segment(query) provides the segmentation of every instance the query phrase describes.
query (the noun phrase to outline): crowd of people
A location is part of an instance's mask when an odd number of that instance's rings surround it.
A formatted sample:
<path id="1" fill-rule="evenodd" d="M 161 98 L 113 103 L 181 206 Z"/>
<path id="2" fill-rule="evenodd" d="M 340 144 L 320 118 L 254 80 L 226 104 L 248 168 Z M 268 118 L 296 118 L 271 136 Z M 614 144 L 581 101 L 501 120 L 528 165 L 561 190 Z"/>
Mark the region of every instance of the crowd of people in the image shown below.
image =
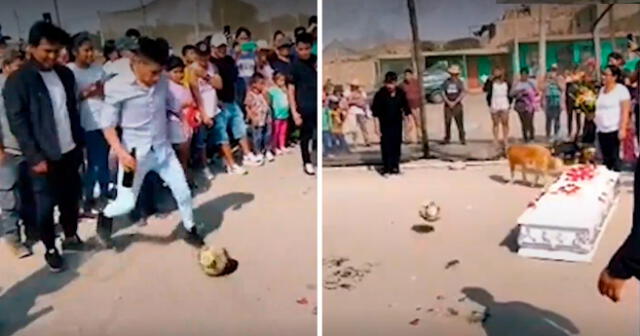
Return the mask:
<path id="1" fill-rule="evenodd" d="M 602 81 L 597 81 L 595 60 L 591 59 L 580 66 L 562 71 L 554 64 L 542 78 L 535 79 L 527 67 L 521 69 L 513 82 L 509 80 L 506 69 L 497 67 L 483 85 L 491 121 L 494 145 L 498 150 L 505 152 L 510 143 L 510 113 L 513 109 L 519 117 L 523 141 L 527 144 L 536 140 L 535 117 L 540 111 L 545 117 L 545 142 L 552 144 L 570 142 L 587 146 L 598 146 L 602 155 L 604 164 L 612 170 L 619 170 L 623 159 L 634 163 L 637 150 L 637 131 L 640 127 L 638 112 L 638 67 L 625 66 L 625 59 L 621 53 L 612 51 L 607 60 L 607 66 L 602 68 Z M 368 119 L 375 116 L 374 127 L 381 139 L 383 158 L 389 153 L 393 157 L 399 156 L 401 143 L 418 143 L 422 137 L 420 107 L 424 102 L 422 88 L 412 69 L 407 69 L 400 83 L 396 72 L 387 72 L 382 88 L 392 93 L 399 89 L 401 100 L 383 103 L 390 106 L 380 106 L 374 98 L 370 103 L 360 83 L 356 80 L 349 84 L 349 89 L 345 90 L 342 85 L 333 85 L 329 80 L 324 87 L 323 136 L 324 154 L 330 156 L 350 151 L 348 143 L 357 143 L 357 134 L 361 135 L 366 146 L 371 145 L 371 137 L 367 127 Z M 448 70 L 449 75 L 440 88 L 443 100 L 445 136 L 441 143 L 446 145 L 451 143 L 451 124 L 455 120 L 460 144 L 466 145 L 463 102 L 468 91 L 461 77 L 461 68 L 454 63 Z M 400 135 L 384 136 L 383 128 L 390 132 L 389 123 L 394 124 Z M 395 109 L 394 115 L 404 117 L 391 120 L 379 116 L 384 115 Z M 634 44 L 630 44 L 630 51 L 640 58 L 640 49 Z M 387 100 L 387 92 L 377 91 L 379 95 Z M 393 162 L 386 170 L 397 171 Z M 560 126 L 566 118 L 565 128 Z"/>
<path id="2" fill-rule="evenodd" d="M 89 33 L 82 32 L 72 35 L 48 21 L 38 21 L 31 27 L 25 48 L 9 48 L 2 42 L 0 85 L 0 192 L 1 224 L 4 242 L 21 258 L 33 255 L 32 247 L 39 239 L 45 244 L 45 262 L 52 271 L 63 270 L 64 260 L 56 244 L 55 221 L 63 228 L 62 251 L 85 250 L 86 246 L 78 234 L 78 222 L 81 217 L 97 218 L 97 238 L 104 248 L 112 247 L 113 218 L 131 213 L 150 180 L 144 177 L 154 171 L 175 199 L 182 221 L 180 236 L 195 247 L 204 244 L 193 215 L 192 192 L 199 187 L 194 176 L 197 172 L 210 181 L 213 177 L 212 165 L 221 161 L 228 174 L 247 175 L 247 167 L 265 165 L 300 144 L 303 170 L 308 175 L 316 174 L 311 155 L 315 143 L 317 83 L 317 18 L 312 16 L 307 27 L 296 27 L 292 38 L 281 31 L 275 32 L 272 42 L 254 41 L 250 29 L 241 26 L 233 35 L 228 25 L 223 31 L 182 47 L 179 55 L 166 39 L 143 36 L 137 29 L 129 29 L 123 37 L 97 45 Z M 60 216 L 53 216 L 56 206 Z"/>

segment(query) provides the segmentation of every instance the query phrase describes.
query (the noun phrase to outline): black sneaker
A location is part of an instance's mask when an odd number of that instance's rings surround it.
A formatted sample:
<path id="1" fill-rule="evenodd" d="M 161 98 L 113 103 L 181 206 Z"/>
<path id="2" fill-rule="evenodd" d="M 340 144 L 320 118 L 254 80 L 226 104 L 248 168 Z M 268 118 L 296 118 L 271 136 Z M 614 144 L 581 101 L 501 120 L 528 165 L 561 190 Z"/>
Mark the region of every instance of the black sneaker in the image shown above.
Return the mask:
<path id="1" fill-rule="evenodd" d="M 53 248 L 45 253 L 45 260 L 49 267 L 50 271 L 56 273 L 62 271 L 63 269 L 64 262 L 57 249 Z"/>
<path id="2" fill-rule="evenodd" d="M 85 250 L 85 246 L 84 242 L 80 239 L 78 235 L 77 234 L 74 236 L 70 237 L 66 237 L 62 242 L 62 247 L 63 251 L 83 251 Z"/>
<path id="3" fill-rule="evenodd" d="M 103 248 L 107 249 L 111 249 L 114 245 L 112 238 L 111 239 L 112 231 L 113 219 L 105 217 L 105 216 L 101 214 L 98 217 L 97 226 L 96 228 L 97 234 L 96 236 L 99 243 Z"/>
<path id="4" fill-rule="evenodd" d="M 205 245 L 205 243 L 203 239 L 199 234 L 196 227 L 191 228 L 191 230 L 187 230 L 183 225 L 180 225 L 180 235 L 183 240 L 188 244 L 193 246 L 199 248 Z"/>

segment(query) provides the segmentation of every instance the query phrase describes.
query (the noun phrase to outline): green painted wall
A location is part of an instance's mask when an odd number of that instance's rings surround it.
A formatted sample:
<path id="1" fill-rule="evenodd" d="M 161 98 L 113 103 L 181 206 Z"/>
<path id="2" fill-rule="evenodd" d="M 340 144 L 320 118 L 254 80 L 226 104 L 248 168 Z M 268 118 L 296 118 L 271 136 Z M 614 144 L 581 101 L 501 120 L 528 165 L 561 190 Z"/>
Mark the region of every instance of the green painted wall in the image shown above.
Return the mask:
<path id="1" fill-rule="evenodd" d="M 546 61 L 546 69 L 550 68 L 552 64 L 557 64 L 562 67 L 573 65 L 579 65 L 587 59 L 595 56 L 593 40 L 580 40 L 582 41 L 560 42 L 551 42 L 547 43 Z M 525 66 L 531 69 L 533 65 L 537 63 L 538 55 L 538 43 L 523 43 L 519 45 L 520 59 L 521 68 Z M 612 52 L 613 48 L 609 39 L 605 37 L 601 41 L 601 58 L 603 61 L 603 65 L 605 65 L 608 54 Z M 626 40 L 622 38 L 617 38 L 616 43 L 618 49 L 626 44 Z"/>

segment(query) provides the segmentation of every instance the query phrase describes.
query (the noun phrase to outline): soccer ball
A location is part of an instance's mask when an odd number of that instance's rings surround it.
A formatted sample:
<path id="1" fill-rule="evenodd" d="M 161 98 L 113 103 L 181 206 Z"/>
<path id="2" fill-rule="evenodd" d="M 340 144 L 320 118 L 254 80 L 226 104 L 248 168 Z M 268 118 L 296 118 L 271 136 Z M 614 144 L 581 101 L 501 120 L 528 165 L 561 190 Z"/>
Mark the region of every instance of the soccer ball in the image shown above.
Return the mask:
<path id="1" fill-rule="evenodd" d="M 216 248 L 205 246 L 198 252 L 198 260 L 201 267 L 204 273 L 210 276 L 218 276 L 222 274 L 225 270 L 229 262 L 230 258 L 226 249 L 224 248 Z"/>
<path id="2" fill-rule="evenodd" d="M 433 222 L 438 220 L 440 217 L 440 207 L 433 201 L 428 201 L 430 202 L 425 202 L 421 207 L 419 213 L 420 217 L 425 220 L 429 222 Z"/>

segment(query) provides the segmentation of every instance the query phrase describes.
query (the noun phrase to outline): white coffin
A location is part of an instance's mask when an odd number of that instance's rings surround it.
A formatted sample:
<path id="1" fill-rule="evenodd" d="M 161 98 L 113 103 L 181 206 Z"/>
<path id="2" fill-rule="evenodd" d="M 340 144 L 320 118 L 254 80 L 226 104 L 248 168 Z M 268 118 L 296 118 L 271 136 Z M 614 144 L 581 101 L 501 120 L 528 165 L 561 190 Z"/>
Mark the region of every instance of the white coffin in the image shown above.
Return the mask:
<path id="1" fill-rule="evenodd" d="M 619 173 L 610 171 L 601 165 L 593 170 L 592 177 L 584 179 L 571 180 L 572 173 L 575 177 L 575 171 L 568 171 L 563 174 L 535 201 L 531 202 L 523 214 L 518 218 L 519 232 L 518 237 L 519 255 L 527 257 L 569 261 L 590 262 L 592 259 L 618 198 Z M 577 165 L 576 169 L 586 168 Z M 568 193 L 573 189 L 574 193 Z"/>

